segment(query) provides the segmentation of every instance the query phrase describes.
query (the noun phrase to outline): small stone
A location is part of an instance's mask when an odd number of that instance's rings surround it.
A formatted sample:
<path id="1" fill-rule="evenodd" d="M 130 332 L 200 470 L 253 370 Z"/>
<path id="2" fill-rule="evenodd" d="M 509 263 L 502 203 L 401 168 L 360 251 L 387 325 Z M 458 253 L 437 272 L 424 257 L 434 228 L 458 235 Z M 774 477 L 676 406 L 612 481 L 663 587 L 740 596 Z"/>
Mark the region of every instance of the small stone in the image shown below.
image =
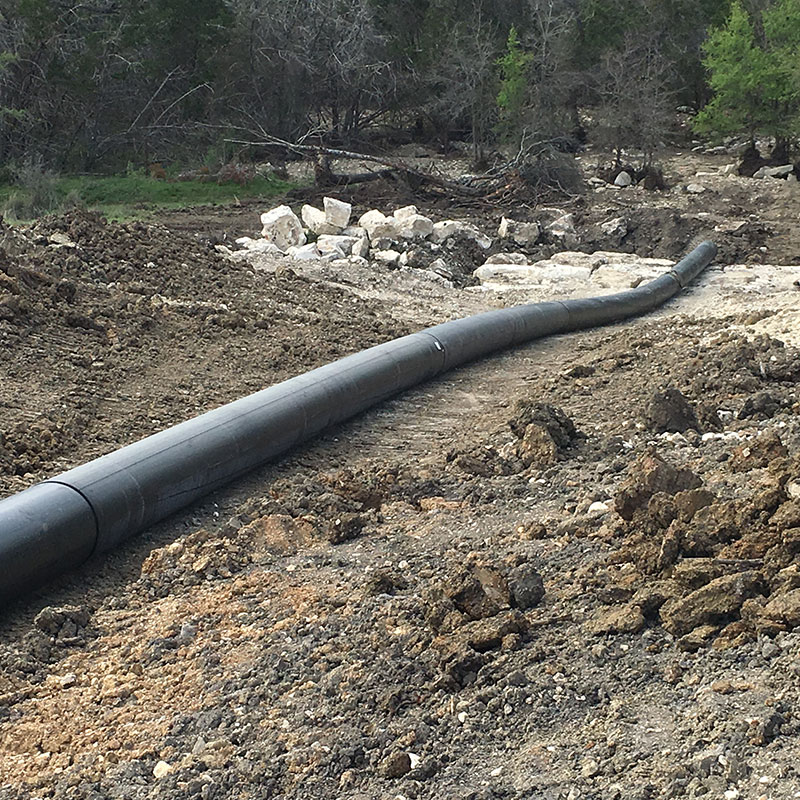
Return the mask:
<path id="1" fill-rule="evenodd" d="M 476 227 L 470 223 L 454 220 L 444 220 L 433 225 L 433 231 L 431 235 L 431 241 L 437 243 L 441 243 L 455 236 L 461 236 L 473 240 L 483 249 L 487 249 L 491 246 L 492 242 L 491 238 L 484 234 Z"/>
<path id="2" fill-rule="evenodd" d="M 763 616 L 768 619 L 788 629 L 792 629 L 796 627 L 800 627 L 800 588 L 775 596 L 771 597 L 769 601 L 765 606 L 763 610 Z"/>
<path id="3" fill-rule="evenodd" d="M 542 577 L 534 568 L 528 565 L 521 565 L 512 572 L 508 582 L 512 604 L 522 610 L 527 610 L 539 604 L 545 593 Z"/>
<path id="4" fill-rule="evenodd" d="M 761 649 L 761 653 L 762 657 L 767 658 L 773 658 L 774 656 L 779 655 L 781 651 L 779 647 L 772 641 L 768 640 L 762 645 Z"/>
<path id="5" fill-rule="evenodd" d="M 699 626 L 713 625 L 723 621 L 738 612 L 745 600 L 758 594 L 762 585 L 762 576 L 756 571 L 747 571 L 719 577 L 684 597 L 669 601 L 661 607 L 660 614 L 665 630 L 676 636 L 688 633 Z"/>
<path id="6" fill-rule="evenodd" d="M 392 250 L 378 250 L 372 252 L 371 255 L 374 260 L 390 265 L 397 265 L 400 259 L 401 255 L 399 252 Z"/>
<path id="7" fill-rule="evenodd" d="M 676 432 L 683 433 L 690 429 L 699 430 L 699 425 L 695 411 L 683 394 L 677 388 L 669 387 L 655 393 L 651 398 L 646 411 L 646 422 L 650 430 L 656 433 L 669 432 Z"/>
<path id="8" fill-rule="evenodd" d="M 694 194 L 701 194 L 706 192 L 706 189 L 703 185 L 695 183 L 691 183 L 686 186 L 687 193 Z"/>
<path id="9" fill-rule="evenodd" d="M 625 236 L 628 232 L 628 225 L 626 219 L 619 217 L 610 220 L 600 225 L 601 231 L 606 235 L 621 238 Z"/>
<path id="10" fill-rule="evenodd" d="M 566 214 L 556 220 L 547 226 L 547 231 L 551 238 L 563 247 L 569 250 L 574 250 L 579 245 L 580 240 L 574 224 L 574 214 Z"/>
<path id="11" fill-rule="evenodd" d="M 407 752 L 399 750 L 395 750 L 381 761 L 378 768 L 379 774 L 388 779 L 397 778 L 401 777 L 406 774 L 411 770 L 411 759 Z"/>
<path id="12" fill-rule="evenodd" d="M 632 603 L 602 613 L 596 618 L 587 623 L 587 630 L 594 635 L 600 635 L 637 632 L 643 628 L 645 623 L 641 608 L 637 605 Z"/>
<path id="13" fill-rule="evenodd" d="M 794 165 L 789 164 L 767 168 L 767 176 L 774 178 L 785 178 L 794 171 Z"/>
<path id="14" fill-rule="evenodd" d="M 415 214 L 401 218 L 397 218 L 399 225 L 399 234 L 402 238 L 409 239 L 425 239 L 433 233 L 433 222 L 429 218 L 419 214 Z"/>
<path id="15" fill-rule="evenodd" d="M 172 767 L 166 762 L 162 760 L 160 760 L 153 769 L 153 774 L 156 779 L 160 779 L 166 776 L 172 771 Z"/>
<path id="16" fill-rule="evenodd" d="M 587 510 L 587 515 L 594 517 L 599 517 L 604 515 L 609 512 L 609 507 L 607 503 L 599 501 L 591 503 Z"/>
<path id="17" fill-rule="evenodd" d="M 345 255 L 355 254 L 360 256 L 364 253 L 360 251 L 363 246 L 363 240 L 355 237 L 351 237 L 340 235 L 321 235 L 317 240 L 316 244 L 320 253 L 324 256 L 339 250 Z"/>
<path id="18" fill-rule="evenodd" d="M 626 187 L 630 186 L 634 182 L 631 176 L 628 172 L 623 170 L 616 177 L 614 181 L 614 185 L 620 187 Z"/>
<path id="19" fill-rule="evenodd" d="M 74 686 L 77 682 L 77 677 L 75 673 L 67 673 L 59 679 L 59 683 L 61 687 L 65 689 Z"/>
<path id="20" fill-rule="evenodd" d="M 414 205 L 409 205 L 395 210 L 393 213 L 394 218 L 400 221 L 404 222 L 418 215 L 420 210 Z"/>
<path id="21" fill-rule="evenodd" d="M 585 778 L 593 778 L 600 774 L 600 764 L 594 759 L 589 758 L 584 761 L 581 767 L 581 775 Z"/>
<path id="22" fill-rule="evenodd" d="M 428 266 L 428 270 L 448 280 L 453 280 L 454 275 L 452 270 L 444 259 L 439 258 L 432 261 Z"/>

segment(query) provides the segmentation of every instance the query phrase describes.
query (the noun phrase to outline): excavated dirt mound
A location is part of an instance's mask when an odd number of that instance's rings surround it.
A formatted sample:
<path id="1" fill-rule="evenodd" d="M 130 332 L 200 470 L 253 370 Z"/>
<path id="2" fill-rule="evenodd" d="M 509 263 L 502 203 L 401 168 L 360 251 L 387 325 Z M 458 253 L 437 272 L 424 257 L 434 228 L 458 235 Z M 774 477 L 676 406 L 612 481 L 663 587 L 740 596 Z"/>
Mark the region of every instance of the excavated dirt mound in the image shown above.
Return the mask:
<path id="1" fill-rule="evenodd" d="M 24 231 L 5 229 L 0 244 L 0 359 L 5 367 L 0 389 L 0 492 L 8 492 L 55 472 L 67 463 L 96 456 L 126 442 L 366 346 L 409 332 L 377 308 L 334 286 L 312 285 L 285 268 L 276 274 L 261 274 L 223 259 L 209 244 L 153 224 L 110 225 L 95 214 L 81 212 L 43 221 Z"/>

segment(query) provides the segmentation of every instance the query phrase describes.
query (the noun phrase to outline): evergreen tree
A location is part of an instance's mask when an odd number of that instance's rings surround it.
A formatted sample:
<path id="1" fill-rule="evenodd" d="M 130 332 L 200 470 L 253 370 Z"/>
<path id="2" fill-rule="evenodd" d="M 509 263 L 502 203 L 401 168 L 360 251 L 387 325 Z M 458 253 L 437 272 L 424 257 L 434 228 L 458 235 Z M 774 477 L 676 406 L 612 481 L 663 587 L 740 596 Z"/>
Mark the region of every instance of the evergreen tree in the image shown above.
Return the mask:
<path id="1" fill-rule="evenodd" d="M 516 27 L 512 26 L 508 35 L 505 52 L 497 61 L 500 74 L 500 88 L 496 99 L 500 117 L 496 127 L 498 135 L 504 141 L 518 140 L 522 133 L 524 125 L 523 117 L 525 112 L 528 83 L 527 72 L 533 56 L 522 49 Z"/>
<path id="2" fill-rule="evenodd" d="M 800 109 L 800 87 L 797 80 L 797 64 L 800 57 L 800 0 L 781 0 L 764 10 L 760 20 L 760 37 L 749 14 L 740 0 L 735 0 L 725 25 L 712 31 L 706 44 L 704 63 L 709 72 L 709 84 L 715 96 L 694 120 L 697 131 L 719 135 L 727 135 L 745 132 L 753 141 L 759 133 L 773 136 L 779 149 L 798 131 L 798 113 Z"/>

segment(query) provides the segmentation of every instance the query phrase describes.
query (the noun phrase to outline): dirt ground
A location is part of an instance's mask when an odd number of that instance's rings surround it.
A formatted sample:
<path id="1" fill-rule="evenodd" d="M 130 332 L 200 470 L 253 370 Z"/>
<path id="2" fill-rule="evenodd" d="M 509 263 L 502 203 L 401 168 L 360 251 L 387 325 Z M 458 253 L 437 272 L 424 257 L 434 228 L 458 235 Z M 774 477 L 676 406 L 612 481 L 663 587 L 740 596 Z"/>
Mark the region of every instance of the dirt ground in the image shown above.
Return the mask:
<path id="1" fill-rule="evenodd" d="M 521 219 L 572 211 L 583 249 L 675 259 L 706 237 L 719 243 L 719 259 L 695 285 L 660 311 L 632 323 L 549 338 L 465 367 L 381 405 L 0 612 L 0 798 L 344 798 L 351 800 L 770 798 L 800 798 L 800 354 L 795 281 L 800 280 L 800 191 L 796 185 L 722 175 L 732 156 L 691 153 L 670 157 L 667 193 L 601 187 L 554 208 L 450 207 L 389 184 L 342 194 L 361 210 L 413 202 L 436 219 L 466 218 L 494 237 L 502 214 Z M 337 269 L 320 264 L 230 262 L 214 245 L 258 232 L 258 206 L 170 215 L 159 224 L 110 225 L 92 214 L 76 213 L 0 233 L 0 497 L 220 404 L 358 350 L 447 319 L 519 302 L 598 292 L 593 282 L 456 288 L 425 270 Z M 450 254 L 465 274 L 478 254 L 463 248 Z M 531 258 L 550 258 L 557 250 L 547 243 L 529 249 Z M 627 232 L 604 232 L 601 224 L 622 217 Z"/>

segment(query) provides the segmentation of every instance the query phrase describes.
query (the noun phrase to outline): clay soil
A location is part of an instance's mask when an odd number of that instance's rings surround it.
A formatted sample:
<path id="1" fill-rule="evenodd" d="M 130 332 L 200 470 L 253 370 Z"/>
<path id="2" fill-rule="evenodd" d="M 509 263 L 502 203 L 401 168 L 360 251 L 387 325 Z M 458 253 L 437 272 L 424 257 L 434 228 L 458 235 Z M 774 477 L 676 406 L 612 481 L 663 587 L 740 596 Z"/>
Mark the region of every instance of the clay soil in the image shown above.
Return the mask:
<path id="1" fill-rule="evenodd" d="M 745 285 L 712 302 L 719 271 L 655 314 L 632 323 L 542 340 L 456 371 L 371 410 L 0 612 L 0 798 L 292 798 L 488 800 L 492 798 L 800 798 L 800 352 L 764 331 L 780 314 Z M 352 352 L 450 318 L 508 304 L 512 295 L 451 286 L 420 271 L 302 269 L 279 259 L 267 269 L 229 260 L 214 245 L 257 232 L 258 208 L 198 209 L 152 223 L 112 224 L 84 211 L 0 233 L 0 497 L 189 417 Z M 700 171 L 714 172 L 731 157 L 691 154 L 670 159 L 668 192 L 590 191 L 557 207 L 574 213 L 582 247 L 675 259 L 705 237 L 720 243 L 719 264 L 743 264 L 756 275 L 781 275 L 800 262 L 800 192 L 783 182 L 707 176 L 702 196 L 681 190 Z M 435 218 L 464 217 L 494 236 L 502 213 L 534 219 L 537 207 L 449 207 L 390 184 L 344 194 L 361 210 L 414 203 Z M 795 320 L 784 303 L 777 329 L 796 342 Z M 599 224 L 625 216 L 627 233 L 615 240 Z M 465 275 L 477 256 L 465 246 L 451 254 Z"/>

